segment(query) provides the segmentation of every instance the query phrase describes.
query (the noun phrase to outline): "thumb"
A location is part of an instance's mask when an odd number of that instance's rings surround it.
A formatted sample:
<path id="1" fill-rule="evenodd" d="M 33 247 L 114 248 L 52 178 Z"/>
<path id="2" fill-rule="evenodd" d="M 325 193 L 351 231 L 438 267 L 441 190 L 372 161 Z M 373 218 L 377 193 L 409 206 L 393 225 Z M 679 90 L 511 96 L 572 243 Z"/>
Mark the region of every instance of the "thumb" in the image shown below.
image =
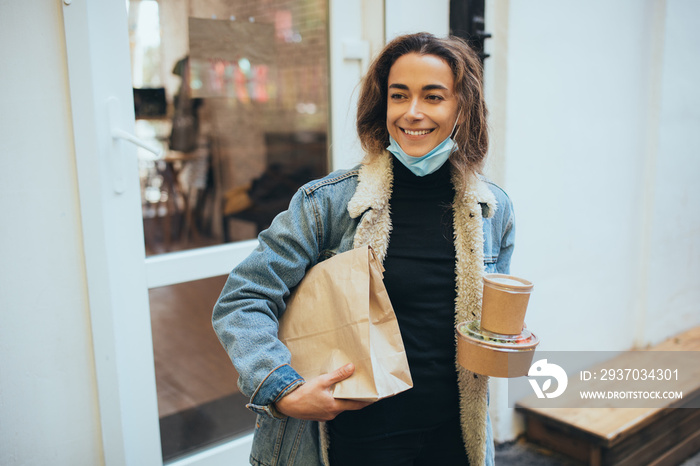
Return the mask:
<path id="1" fill-rule="evenodd" d="M 355 368 L 352 363 L 349 363 L 337 369 L 333 372 L 329 374 L 329 380 L 328 378 L 329 385 L 337 383 L 346 379 L 350 377 L 354 372 Z"/>

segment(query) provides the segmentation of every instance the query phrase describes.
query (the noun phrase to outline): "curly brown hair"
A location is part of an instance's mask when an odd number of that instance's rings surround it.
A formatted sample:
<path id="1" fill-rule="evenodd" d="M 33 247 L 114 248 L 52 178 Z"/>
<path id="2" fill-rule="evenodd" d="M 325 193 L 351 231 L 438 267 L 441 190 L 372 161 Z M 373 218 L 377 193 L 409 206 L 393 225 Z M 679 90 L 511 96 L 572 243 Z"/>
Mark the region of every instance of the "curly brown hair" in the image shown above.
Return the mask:
<path id="1" fill-rule="evenodd" d="M 438 38 L 428 33 L 418 33 L 398 37 L 391 41 L 373 61 L 363 81 L 358 101 L 357 128 L 362 147 L 368 154 L 370 161 L 379 154 L 383 153 L 389 142 L 389 133 L 386 125 L 388 89 L 388 77 L 391 68 L 398 58 L 409 53 L 437 56 L 445 61 L 451 68 L 454 78 L 454 89 L 458 104 L 459 120 L 454 138 L 458 148 L 450 157 L 450 161 L 460 175 L 459 180 L 465 180 L 469 172 L 480 172 L 488 149 L 487 109 L 483 98 L 482 79 L 482 66 L 477 54 L 461 39 L 456 37 Z"/>

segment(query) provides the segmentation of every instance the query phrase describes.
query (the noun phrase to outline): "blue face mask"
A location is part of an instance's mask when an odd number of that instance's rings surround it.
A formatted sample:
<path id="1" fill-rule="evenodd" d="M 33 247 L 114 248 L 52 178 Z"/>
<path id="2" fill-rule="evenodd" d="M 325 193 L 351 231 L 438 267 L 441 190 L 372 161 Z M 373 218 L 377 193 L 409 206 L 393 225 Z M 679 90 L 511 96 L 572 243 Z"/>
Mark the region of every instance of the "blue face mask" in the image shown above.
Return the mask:
<path id="1" fill-rule="evenodd" d="M 387 148 L 401 163 L 417 176 L 422 177 L 435 172 L 446 162 L 453 151 L 457 149 L 457 145 L 450 136 L 425 155 L 420 157 L 414 157 L 406 154 L 397 142 L 390 136 L 390 144 Z"/>

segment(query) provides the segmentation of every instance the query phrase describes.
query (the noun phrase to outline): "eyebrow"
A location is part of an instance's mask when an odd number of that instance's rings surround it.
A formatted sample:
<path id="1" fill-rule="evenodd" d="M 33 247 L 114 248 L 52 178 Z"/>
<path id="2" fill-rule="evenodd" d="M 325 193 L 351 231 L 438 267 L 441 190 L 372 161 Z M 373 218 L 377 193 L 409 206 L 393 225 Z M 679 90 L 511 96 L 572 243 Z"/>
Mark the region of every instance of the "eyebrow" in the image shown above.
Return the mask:
<path id="1" fill-rule="evenodd" d="M 444 90 L 449 91 L 449 89 L 442 85 L 438 84 L 430 84 L 423 86 L 422 90 L 424 91 L 435 90 Z M 408 86 L 404 84 L 394 83 L 389 85 L 389 88 L 394 88 L 404 90 L 409 90 Z"/>

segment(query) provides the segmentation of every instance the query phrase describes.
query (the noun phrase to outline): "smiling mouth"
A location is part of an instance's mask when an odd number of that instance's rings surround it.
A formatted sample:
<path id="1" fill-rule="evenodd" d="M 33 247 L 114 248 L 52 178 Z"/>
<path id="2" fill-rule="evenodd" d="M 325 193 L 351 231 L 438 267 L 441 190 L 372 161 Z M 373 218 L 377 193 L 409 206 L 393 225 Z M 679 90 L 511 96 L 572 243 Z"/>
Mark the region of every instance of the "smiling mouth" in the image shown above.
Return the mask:
<path id="1" fill-rule="evenodd" d="M 400 128 L 402 131 L 408 135 L 413 136 L 418 136 L 425 135 L 430 133 L 435 130 L 433 129 L 415 130 L 407 130 L 409 129 Z"/>

